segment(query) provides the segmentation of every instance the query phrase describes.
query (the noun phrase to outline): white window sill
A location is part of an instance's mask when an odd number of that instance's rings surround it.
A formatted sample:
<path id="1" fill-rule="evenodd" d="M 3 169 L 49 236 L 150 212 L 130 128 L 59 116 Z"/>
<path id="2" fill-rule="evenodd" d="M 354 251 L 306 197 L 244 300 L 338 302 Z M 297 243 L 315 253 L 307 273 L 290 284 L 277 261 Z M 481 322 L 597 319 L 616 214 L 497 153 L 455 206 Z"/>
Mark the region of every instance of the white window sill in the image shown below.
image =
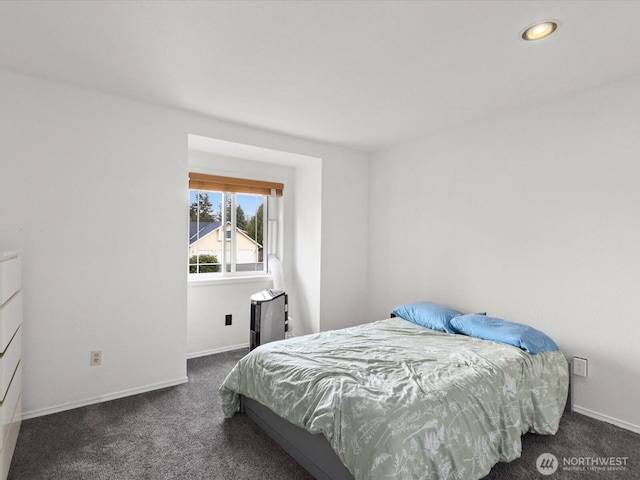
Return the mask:
<path id="1" fill-rule="evenodd" d="M 250 283 L 260 283 L 268 281 L 272 281 L 272 274 L 261 274 L 259 275 L 249 275 L 227 276 L 200 278 L 188 278 L 188 287 L 194 287 L 218 285 Z"/>

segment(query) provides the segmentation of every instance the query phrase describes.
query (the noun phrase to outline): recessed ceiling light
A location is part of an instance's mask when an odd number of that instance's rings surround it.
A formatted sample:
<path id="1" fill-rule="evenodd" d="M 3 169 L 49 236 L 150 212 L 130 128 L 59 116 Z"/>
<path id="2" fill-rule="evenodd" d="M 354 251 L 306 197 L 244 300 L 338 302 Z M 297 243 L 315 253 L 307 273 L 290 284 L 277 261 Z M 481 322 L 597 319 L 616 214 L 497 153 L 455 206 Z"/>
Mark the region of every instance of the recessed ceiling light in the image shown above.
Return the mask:
<path id="1" fill-rule="evenodd" d="M 529 26 L 523 31 L 521 35 L 523 39 L 528 41 L 541 39 L 553 33 L 557 29 L 558 25 L 557 21 L 549 20 L 543 20 Z"/>

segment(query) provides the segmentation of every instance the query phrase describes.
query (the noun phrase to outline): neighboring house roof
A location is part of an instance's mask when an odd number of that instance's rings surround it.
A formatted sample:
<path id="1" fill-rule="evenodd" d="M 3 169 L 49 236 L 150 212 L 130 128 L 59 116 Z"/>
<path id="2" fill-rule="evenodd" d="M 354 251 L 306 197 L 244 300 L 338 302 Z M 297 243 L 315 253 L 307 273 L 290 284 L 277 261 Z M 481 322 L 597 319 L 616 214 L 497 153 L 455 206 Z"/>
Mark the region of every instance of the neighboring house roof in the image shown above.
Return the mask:
<path id="1" fill-rule="evenodd" d="M 189 241 L 189 246 L 201 238 L 216 230 L 221 226 L 221 222 L 190 222 Z"/>
<path id="2" fill-rule="evenodd" d="M 195 222 L 191 221 L 190 224 L 189 241 L 189 245 L 191 245 L 200 239 L 218 229 L 223 224 L 220 222 Z M 259 247 L 263 247 L 259 243 L 249 237 L 246 232 L 241 229 L 236 227 L 236 231 L 240 233 L 252 242 L 254 243 Z"/>

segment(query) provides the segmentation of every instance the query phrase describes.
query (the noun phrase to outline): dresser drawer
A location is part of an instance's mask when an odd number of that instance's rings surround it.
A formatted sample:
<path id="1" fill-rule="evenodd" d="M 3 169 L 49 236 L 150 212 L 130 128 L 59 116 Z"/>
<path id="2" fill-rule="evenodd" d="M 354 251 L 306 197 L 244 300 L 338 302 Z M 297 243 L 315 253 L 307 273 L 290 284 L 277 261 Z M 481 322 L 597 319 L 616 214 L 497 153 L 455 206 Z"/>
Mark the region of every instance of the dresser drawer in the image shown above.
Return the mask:
<path id="1" fill-rule="evenodd" d="M 0 401 L 4 401 L 10 383 L 21 357 L 21 329 L 19 328 L 6 350 L 4 354 L 0 356 Z"/>
<path id="2" fill-rule="evenodd" d="M 8 476 L 19 433 L 21 422 L 20 420 L 21 414 L 20 402 L 14 416 L 14 420 L 9 427 L 9 430 L 3 447 L 0 453 L 0 478 L 5 480 Z"/>
<path id="3" fill-rule="evenodd" d="M 18 292 L 5 303 L 4 305 L 0 306 L 0 354 L 4 354 L 10 342 L 22 321 L 23 313 L 22 293 Z"/>
<path id="4" fill-rule="evenodd" d="M 20 289 L 21 285 L 21 264 L 20 259 L 17 255 L 17 252 L 10 252 L 8 253 L 0 253 L 0 305 L 3 305 L 14 293 Z"/>
<path id="5" fill-rule="evenodd" d="M 0 403 L 0 417 L 2 421 L 2 425 L 0 433 L 0 450 L 4 450 L 10 430 L 13 424 L 21 421 L 21 390 L 22 384 L 21 365 L 19 364 L 16 370 L 4 401 Z"/>

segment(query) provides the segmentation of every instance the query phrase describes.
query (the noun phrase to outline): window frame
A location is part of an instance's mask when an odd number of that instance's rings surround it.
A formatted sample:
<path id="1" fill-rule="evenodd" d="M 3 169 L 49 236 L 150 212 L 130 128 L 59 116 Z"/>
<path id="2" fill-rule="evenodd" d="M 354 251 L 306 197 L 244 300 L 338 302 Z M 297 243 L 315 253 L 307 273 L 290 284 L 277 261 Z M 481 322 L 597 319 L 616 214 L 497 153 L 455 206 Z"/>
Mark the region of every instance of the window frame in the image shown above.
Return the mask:
<path id="1" fill-rule="evenodd" d="M 271 277 L 268 264 L 269 225 L 268 200 L 270 195 L 265 194 L 264 188 L 261 192 L 233 192 L 203 188 L 192 188 L 190 178 L 189 195 L 195 191 L 198 201 L 200 193 L 211 193 L 220 194 L 222 199 L 220 216 L 221 224 L 219 228 L 223 229 L 220 235 L 222 244 L 220 251 L 221 255 L 217 263 L 220 267 L 219 272 L 190 273 L 191 261 L 192 254 L 188 247 L 187 270 L 188 282 L 203 282 L 226 283 L 242 280 L 251 280 L 267 278 Z M 262 249 L 262 262 L 263 266 L 262 270 L 252 271 L 237 271 L 237 198 L 237 194 L 246 195 L 253 195 L 262 197 L 262 243 L 258 244 Z M 226 206 L 230 195 L 231 209 L 230 207 L 231 219 L 226 218 Z M 227 232 L 227 221 L 230 225 L 230 230 Z M 279 188 L 280 196 L 282 193 L 282 187 Z M 227 233 L 230 233 L 230 239 L 227 239 Z M 259 248 L 255 254 L 259 257 Z M 255 214 L 257 222 L 257 209 Z M 229 248 L 226 247 L 229 241 Z"/>

